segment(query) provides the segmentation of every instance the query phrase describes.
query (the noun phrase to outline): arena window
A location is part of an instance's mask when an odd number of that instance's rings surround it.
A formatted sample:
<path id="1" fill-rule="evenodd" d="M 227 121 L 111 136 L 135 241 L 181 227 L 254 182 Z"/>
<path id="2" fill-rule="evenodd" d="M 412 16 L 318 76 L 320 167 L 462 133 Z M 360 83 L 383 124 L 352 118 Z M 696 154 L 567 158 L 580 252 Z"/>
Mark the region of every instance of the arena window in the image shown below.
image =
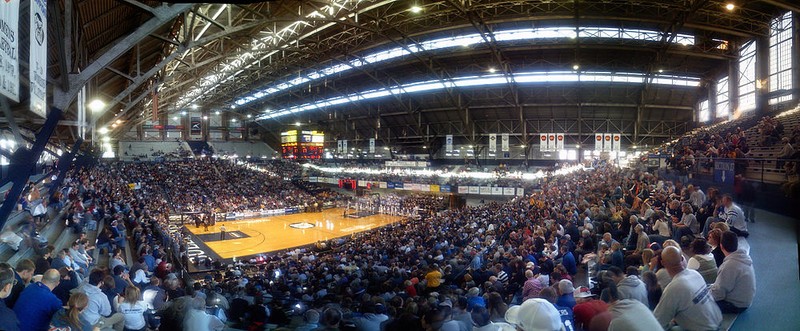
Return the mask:
<path id="1" fill-rule="evenodd" d="M 716 112 L 716 118 L 727 118 L 730 114 L 729 89 L 729 77 L 725 76 L 727 77 L 722 78 L 717 81 L 716 91 L 717 95 Z"/>
<path id="2" fill-rule="evenodd" d="M 744 112 L 753 110 L 756 106 L 756 100 L 755 96 L 756 86 L 756 63 L 755 59 L 756 51 L 756 43 L 752 41 L 744 45 L 740 51 L 738 72 L 739 76 L 738 89 L 739 87 L 739 94 L 738 110 Z"/>
<path id="3" fill-rule="evenodd" d="M 792 21 L 792 11 L 787 13 L 772 21 L 770 25 L 769 73 L 769 92 L 774 92 L 782 90 L 789 90 L 793 88 L 792 65 L 793 56 Z M 770 99 L 768 104 L 775 104 L 792 100 L 794 95 L 790 94 Z"/>

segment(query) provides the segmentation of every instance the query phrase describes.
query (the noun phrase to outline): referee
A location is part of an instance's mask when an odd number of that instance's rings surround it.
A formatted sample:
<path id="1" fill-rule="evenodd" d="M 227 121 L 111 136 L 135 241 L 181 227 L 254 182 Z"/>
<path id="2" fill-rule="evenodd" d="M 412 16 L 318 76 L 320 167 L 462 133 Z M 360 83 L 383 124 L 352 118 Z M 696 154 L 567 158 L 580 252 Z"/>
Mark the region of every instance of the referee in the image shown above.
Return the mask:
<path id="1" fill-rule="evenodd" d="M 225 238 L 226 230 L 224 225 L 223 223 L 220 227 L 220 240 L 225 240 Z"/>

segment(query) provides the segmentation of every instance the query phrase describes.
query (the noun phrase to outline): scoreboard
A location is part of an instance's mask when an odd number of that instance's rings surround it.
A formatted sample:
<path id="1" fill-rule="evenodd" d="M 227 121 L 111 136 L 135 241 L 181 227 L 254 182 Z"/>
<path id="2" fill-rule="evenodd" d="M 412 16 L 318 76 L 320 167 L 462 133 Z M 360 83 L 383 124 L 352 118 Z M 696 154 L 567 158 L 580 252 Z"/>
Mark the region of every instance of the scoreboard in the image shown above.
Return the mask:
<path id="1" fill-rule="evenodd" d="M 281 133 L 281 139 L 282 157 L 286 159 L 321 159 L 324 152 L 324 132 L 318 131 L 308 131 L 290 130 Z"/>

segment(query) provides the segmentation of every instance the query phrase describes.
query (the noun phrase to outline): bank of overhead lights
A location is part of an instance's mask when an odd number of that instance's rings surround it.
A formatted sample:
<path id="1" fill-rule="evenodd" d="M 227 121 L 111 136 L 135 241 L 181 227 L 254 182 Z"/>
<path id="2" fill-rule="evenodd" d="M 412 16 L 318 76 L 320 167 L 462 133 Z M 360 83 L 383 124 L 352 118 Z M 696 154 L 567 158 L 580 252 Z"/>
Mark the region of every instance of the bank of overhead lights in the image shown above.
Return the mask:
<path id="1" fill-rule="evenodd" d="M 488 74 L 477 76 L 456 77 L 446 80 L 433 80 L 416 82 L 363 91 L 293 106 L 288 108 L 278 109 L 256 116 L 256 120 L 270 119 L 311 110 L 318 110 L 349 103 L 352 103 L 389 96 L 434 91 L 449 88 L 477 88 L 507 84 L 507 76 L 502 74 L 492 74 Z M 550 72 L 517 72 L 506 74 L 518 84 L 564 83 L 577 82 L 624 84 L 643 84 L 646 75 L 642 73 L 583 71 L 579 72 L 571 71 L 554 71 Z M 694 77 L 656 74 L 652 80 L 653 84 L 670 86 L 687 87 L 698 87 L 701 79 Z"/>
<path id="2" fill-rule="evenodd" d="M 728 3 L 725 5 L 725 9 L 727 9 L 729 11 L 733 11 L 736 7 L 734 3 Z"/>
<path id="3" fill-rule="evenodd" d="M 203 120 L 208 120 L 208 116 L 205 115 L 203 116 L 202 117 Z"/>
<path id="4" fill-rule="evenodd" d="M 107 134 L 109 132 L 108 128 L 104 127 L 102 127 L 98 129 L 98 133 L 103 134 Z"/>
<path id="5" fill-rule="evenodd" d="M 188 115 L 187 114 L 187 112 L 185 111 L 181 111 L 181 115 L 184 116 Z"/>
<path id="6" fill-rule="evenodd" d="M 262 89 L 255 90 L 234 100 L 234 105 L 243 105 L 298 86 L 306 86 L 310 82 L 321 80 L 333 75 L 352 70 L 356 70 L 360 67 L 387 62 L 405 57 L 410 54 L 477 45 L 487 43 L 480 33 L 476 33 L 424 40 L 413 44 L 400 46 L 364 54 L 355 59 L 342 63 L 336 63 L 320 69 L 303 73 L 297 76 L 283 81 L 279 81 Z M 547 41 L 580 37 L 585 38 L 593 38 L 634 40 L 657 43 L 662 40 L 662 31 L 639 29 L 632 29 L 613 27 L 591 26 L 579 26 L 577 32 L 575 26 L 569 27 L 561 27 L 545 27 L 510 29 L 493 31 L 493 35 L 496 42 L 503 43 L 519 41 L 523 42 L 528 41 L 533 42 L 538 40 Z M 695 44 L 695 35 L 678 34 L 670 43 L 688 46 Z M 233 75 L 217 75 L 206 77 L 203 82 L 213 85 L 216 80 L 227 80 L 237 74 L 232 69 Z M 245 69 L 256 64 L 248 62 L 240 65 Z M 196 87 L 196 93 L 201 93 L 204 86 Z"/>
<path id="7" fill-rule="evenodd" d="M 300 126 L 303 124 L 300 122 L 296 122 L 295 124 L 296 126 Z"/>
<path id="8" fill-rule="evenodd" d="M 252 118 L 252 114 L 247 114 L 246 117 L 248 118 Z"/>
<path id="9" fill-rule="evenodd" d="M 215 115 L 220 115 L 220 111 L 215 111 Z"/>
<path id="10" fill-rule="evenodd" d="M 498 70 L 497 69 L 493 67 L 489 67 L 491 68 L 488 68 L 488 72 L 490 73 L 494 73 Z"/>
<path id="11" fill-rule="evenodd" d="M 577 64 L 574 64 L 572 67 L 573 70 L 577 70 L 581 67 Z"/>
<path id="12" fill-rule="evenodd" d="M 192 104 L 191 107 L 192 109 L 196 109 L 195 110 L 199 108 L 200 107 L 196 104 Z"/>
<path id="13" fill-rule="evenodd" d="M 422 12 L 422 7 L 415 5 L 411 7 L 410 7 L 409 11 L 416 14 Z"/>

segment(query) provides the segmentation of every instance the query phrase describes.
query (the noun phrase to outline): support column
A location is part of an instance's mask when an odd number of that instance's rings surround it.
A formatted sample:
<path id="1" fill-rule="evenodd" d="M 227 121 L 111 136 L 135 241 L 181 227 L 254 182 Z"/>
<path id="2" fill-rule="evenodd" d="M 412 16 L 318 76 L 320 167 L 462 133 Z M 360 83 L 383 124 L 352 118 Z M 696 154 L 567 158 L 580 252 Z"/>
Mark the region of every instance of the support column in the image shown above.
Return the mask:
<path id="1" fill-rule="evenodd" d="M 709 111 L 710 117 L 709 122 L 713 123 L 716 122 L 717 116 L 717 96 L 716 92 L 717 88 L 717 81 L 711 80 L 708 85 L 708 93 Z"/>
<path id="2" fill-rule="evenodd" d="M 754 111 L 754 116 L 762 116 L 767 112 L 768 106 L 768 100 L 765 96 L 769 89 L 769 37 L 758 37 L 756 40 L 756 78 L 757 82 L 755 94 L 756 102 L 756 107 Z"/>
<path id="3" fill-rule="evenodd" d="M 36 136 L 36 140 L 31 149 L 21 147 L 17 149 L 10 161 L 9 170 L 10 178 L 13 183 L 12 187 L 0 208 L 0 229 L 2 229 L 12 211 L 15 207 L 18 200 L 23 193 L 29 178 L 35 170 L 35 166 L 52 134 L 62 116 L 62 110 L 57 108 L 52 108 L 44 124 Z"/>
<path id="4" fill-rule="evenodd" d="M 739 107 L 739 64 L 738 60 L 729 60 L 728 70 L 729 74 L 728 95 L 729 93 L 729 113 L 728 120 L 733 119 Z"/>

